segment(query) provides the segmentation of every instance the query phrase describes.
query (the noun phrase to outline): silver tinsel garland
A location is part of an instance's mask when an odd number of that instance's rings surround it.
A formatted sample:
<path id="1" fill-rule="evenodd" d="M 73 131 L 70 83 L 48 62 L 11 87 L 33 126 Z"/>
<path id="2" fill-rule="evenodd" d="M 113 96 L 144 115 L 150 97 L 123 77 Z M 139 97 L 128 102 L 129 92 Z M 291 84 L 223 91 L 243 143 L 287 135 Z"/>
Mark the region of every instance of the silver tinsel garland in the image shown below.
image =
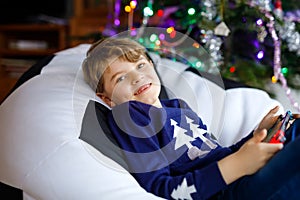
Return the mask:
<path id="1" fill-rule="evenodd" d="M 290 21 L 285 19 L 283 25 L 276 24 L 276 26 L 275 27 L 279 34 L 280 38 L 286 42 L 288 47 L 289 51 L 294 52 L 296 52 L 299 57 L 300 55 L 300 36 L 299 32 L 296 31 L 296 26 L 295 22 Z"/>

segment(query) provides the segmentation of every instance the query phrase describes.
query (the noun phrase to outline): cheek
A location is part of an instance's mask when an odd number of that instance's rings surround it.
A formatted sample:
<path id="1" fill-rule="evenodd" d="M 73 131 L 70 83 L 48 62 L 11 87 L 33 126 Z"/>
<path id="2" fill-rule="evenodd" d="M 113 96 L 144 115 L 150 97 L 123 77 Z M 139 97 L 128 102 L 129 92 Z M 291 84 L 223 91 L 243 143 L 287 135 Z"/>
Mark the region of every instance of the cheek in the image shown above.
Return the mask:
<path id="1" fill-rule="evenodd" d="M 144 75 L 147 77 L 148 77 L 154 81 L 158 80 L 158 77 L 155 70 L 153 69 L 155 68 L 151 68 L 149 67 L 144 71 Z"/>
<path id="2" fill-rule="evenodd" d="M 128 98 L 129 95 L 130 97 L 130 92 L 128 87 L 124 87 L 123 84 L 119 84 L 121 85 L 116 86 L 113 91 L 112 95 L 112 99 L 115 99 L 116 101 L 120 101 L 120 100 Z"/>
<path id="3" fill-rule="evenodd" d="M 159 76 L 158 78 L 157 74 L 155 74 L 152 76 L 154 81 L 155 81 L 155 83 L 160 85 L 161 84 L 160 81 Z"/>

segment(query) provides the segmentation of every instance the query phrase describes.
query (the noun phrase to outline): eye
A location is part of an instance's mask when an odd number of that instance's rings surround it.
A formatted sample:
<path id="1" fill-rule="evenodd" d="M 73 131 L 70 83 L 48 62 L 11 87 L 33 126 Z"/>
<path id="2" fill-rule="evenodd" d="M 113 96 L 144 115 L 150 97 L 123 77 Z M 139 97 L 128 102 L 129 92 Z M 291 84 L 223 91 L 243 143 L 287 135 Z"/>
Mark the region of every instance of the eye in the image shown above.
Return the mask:
<path id="1" fill-rule="evenodd" d="M 144 67 L 145 67 L 145 63 L 141 63 L 139 64 L 138 64 L 137 68 L 140 69 Z"/>
<path id="2" fill-rule="evenodd" d="M 123 75 L 121 76 L 116 79 L 116 83 L 118 83 L 122 81 L 126 78 L 126 75 Z"/>

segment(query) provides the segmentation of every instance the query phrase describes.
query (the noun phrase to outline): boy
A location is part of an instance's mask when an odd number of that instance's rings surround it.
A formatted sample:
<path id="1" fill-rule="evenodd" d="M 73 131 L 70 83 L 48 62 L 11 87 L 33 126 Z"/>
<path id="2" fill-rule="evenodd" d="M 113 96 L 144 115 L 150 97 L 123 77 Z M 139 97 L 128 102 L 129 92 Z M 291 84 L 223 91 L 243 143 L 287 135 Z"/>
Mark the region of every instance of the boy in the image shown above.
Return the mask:
<path id="1" fill-rule="evenodd" d="M 292 199 L 300 196 L 300 141 L 299 137 L 285 145 L 262 142 L 266 136 L 266 129 L 270 128 L 278 118 L 276 114 L 278 107 L 273 108 L 263 119 L 256 130 L 236 144 L 229 147 L 223 147 L 207 133 L 207 127 L 197 115 L 184 101 L 178 99 L 162 100 L 158 98 L 160 92 L 161 84 L 151 60 L 147 56 L 145 48 L 132 40 L 124 38 L 108 38 L 92 45 L 83 64 L 83 68 L 85 79 L 103 101 L 112 108 L 107 119 L 113 135 L 124 154 L 131 173 L 143 188 L 152 193 L 168 199 L 255 199 L 284 198 Z M 299 119 L 289 130 L 299 133 Z"/>

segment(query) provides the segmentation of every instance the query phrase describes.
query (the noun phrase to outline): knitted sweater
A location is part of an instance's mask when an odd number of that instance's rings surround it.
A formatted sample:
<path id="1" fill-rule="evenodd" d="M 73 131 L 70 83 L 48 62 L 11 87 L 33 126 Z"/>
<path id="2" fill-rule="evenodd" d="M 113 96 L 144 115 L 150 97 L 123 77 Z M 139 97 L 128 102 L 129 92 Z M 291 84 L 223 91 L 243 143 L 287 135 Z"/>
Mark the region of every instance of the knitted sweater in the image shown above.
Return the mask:
<path id="1" fill-rule="evenodd" d="M 252 135 L 251 133 L 245 138 L 236 144 L 229 147 L 221 147 L 212 135 L 207 132 L 207 128 L 198 115 L 190 109 L 184 101 L 177 99 L 172 100 L 162 100 L 162 108 L 154 107 L 150 105 L 135 101 L 130 101 L 114 107 L 108 115 L 108 120 L 110 128 L 116 140 L 124 155 L 130 171 L 129 171 L 143 188 L 147 191 L 168 199 L 206 199 L 226 188 L 226 184 L 222 177 L 217 164 L 217 161 L 238 150 Z"/>

